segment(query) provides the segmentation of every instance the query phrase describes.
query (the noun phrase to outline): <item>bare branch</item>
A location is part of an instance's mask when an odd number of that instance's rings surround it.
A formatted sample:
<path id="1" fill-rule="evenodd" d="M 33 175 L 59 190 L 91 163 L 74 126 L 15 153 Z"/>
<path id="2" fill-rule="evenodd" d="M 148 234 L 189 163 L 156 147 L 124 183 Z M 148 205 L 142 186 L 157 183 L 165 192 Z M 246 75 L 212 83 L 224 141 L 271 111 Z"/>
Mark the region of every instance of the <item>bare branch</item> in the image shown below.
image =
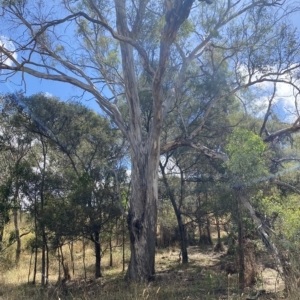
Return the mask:
<path id="1" fill-rule="evenodd" d="M 140 101 L 137 88 L 137 81 L 134 68 L 134 58 L 132 45 L 129 44 L 121 40 L 120 44 L 122 60 L 122 67 L 124 75 L 124 81 L 126 97 L 129 108 L 130 132 L 130 140 L 132 148 L 135 152 L 137 151 L 136 147 L 141 145 L 142 138 L 141 119 Z M 116 14 L 117 22 L 117 26 L 118 32 L 124 36 L 128 36 L 129 32 L 127 24 L 126 7 L 125 8 L 126 1 L 120 0 L 115 0 Z"/>
<path id="2" fill-rule="evenodd" d="M 214 159 L 219 159 L 225 162 L 226 161 L 228 160 L 228 156 L 225 153 L 212 150 L 207 147 L 200 144 L 201 143 L 196 143 L 189 139 L 184 139 L 178 138 L 178 139 L 169 143 L 168 143 L 161 147 L 160 155 L 176 149 L 182 146 L 187 146 L 195 149 L 203 153 L 207 156 Z"/>
<path id="3" fill-rule="evenodd" d="M 276 83 L 274 83 L 274 86 L 272 95 L 268 102 L 268 107 L 264 117 L 263 123 L 260 130 L 260 135 L 261 137 L 266 127 L 266 124 L 269 117 L 271 113 L 271 111 L 272 103 L 275 97 L 276 93 Z"/>
<path id="4" fill-rule="evenodd" d="M 277 185 L 286 187 L 288 188 L 294 192 L 298 194 L 300 194 L 300 190 L 289 184 L 285 182 L 283 182 L 279 180 L 275 179 L 276 180 L 270 181 Z"/>
<path id="5" fill-rule="evenodd" d="M 282 129 L 270 134 L 271 135 L 266 136 L 263 140 L 265 142 L 271 142 L 280 137 L 284 135 L 291 134 L 299 131 L 300 129 L 300 124 L 299 124 L 286 128 Z"/>

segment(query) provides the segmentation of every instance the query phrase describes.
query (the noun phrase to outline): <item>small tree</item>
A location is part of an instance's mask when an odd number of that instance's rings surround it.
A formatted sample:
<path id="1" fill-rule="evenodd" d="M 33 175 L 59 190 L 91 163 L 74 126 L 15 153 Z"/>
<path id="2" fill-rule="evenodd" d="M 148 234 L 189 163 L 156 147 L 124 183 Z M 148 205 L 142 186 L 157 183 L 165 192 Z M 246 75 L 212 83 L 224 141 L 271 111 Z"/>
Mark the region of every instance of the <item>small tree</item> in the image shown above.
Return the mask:
<path id="1" fill-rule="evenodd" d="M 245 283 L 249 284 L 251 282 L 245 282 L 245 271 L 244 240 L 244 233 L 242 220 L 243 216 L 242 211 L 242 197 L 249 197 L 250 190 L 247 191 L 247 186 L 253 185 L 255 181 L 258 182 L 265 173 L 265 163 L 262 155 L 265 148 L 265 144 L 261 138 L 252 132 L 241 128 L 236 128 L 229 138 L 226 148 L 230 159 L 226 164 L 228 170 L 233 191 L 233 195 L 236 199 L 236 212 L 235 210 L 238 228 L 238 237 L 239 245 L 238 243 L 239 263 L 239 279 L 240 289 L 244 288 Z"/>

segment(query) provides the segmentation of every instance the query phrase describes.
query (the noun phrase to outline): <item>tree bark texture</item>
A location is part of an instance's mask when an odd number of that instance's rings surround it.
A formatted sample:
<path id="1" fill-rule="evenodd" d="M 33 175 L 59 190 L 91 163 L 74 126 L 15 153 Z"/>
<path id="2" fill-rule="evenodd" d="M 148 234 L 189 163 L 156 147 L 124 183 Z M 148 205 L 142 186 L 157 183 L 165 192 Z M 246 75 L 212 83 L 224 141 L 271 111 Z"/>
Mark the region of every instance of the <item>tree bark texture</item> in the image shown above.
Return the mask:
<path id="1" fill-rule="evenodd" d="M 157 214 L 158 184 L 158 150 L 155 157 L 150 157 L 142 154 L 138 157 L 132 157 L 132 186 L 129 211 L 127 221 L 130 234 L 131 252 L 130 261 L 126 276 L 129 279 L 137 281 L 148 281 L 152 279 L 154 274 L 156 234 Z"/>

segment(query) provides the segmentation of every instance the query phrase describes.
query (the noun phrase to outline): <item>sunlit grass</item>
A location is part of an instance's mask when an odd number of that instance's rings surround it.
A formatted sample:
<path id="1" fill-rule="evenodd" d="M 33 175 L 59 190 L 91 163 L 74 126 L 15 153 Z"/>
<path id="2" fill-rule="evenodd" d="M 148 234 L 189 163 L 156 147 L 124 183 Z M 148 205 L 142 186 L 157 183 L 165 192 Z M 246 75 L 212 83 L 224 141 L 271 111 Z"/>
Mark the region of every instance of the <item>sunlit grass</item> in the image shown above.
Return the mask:
<path id="1" fill-rule="evenodd" d="M 15 267 L 15 245 L 0 254 L 0 300 L 46 300 L 50 299 L 71 300 L 92 300 L 96 299 L 113 300 L 168 300 L 225 299 L 229 300 L 240 299 L 246 299 L 246 294 L 242 295 L 238 288 L 238 278 L 237 274 L 229 276 L 220 270 L 219 262 L 223 259 L 220 254 L 213 253 L 212 247 L 189 247 L 189 265 L 183 265 L 179 264 L 179 249 L 175 247 L 168 249 L 158 249 L 156 256 L 156 281 L 145 284 L 141 284 L 125 281 L 122 269 L 122 248 L 115 248 L 113 252 L 113 267 L 109 266 L 109 254 L 107 250 L 101 261 L 102 278 L 94 280 L 94 269 L 95 259 L 93 245 L 87 241 L 84 248 L 81 240 L 74 242 L 73 246 L 74 266 L 74 275 L 69 245 L 63 247 L 65 262 L 69 268 L 71 280 L 64 283 L 58 281 L 59 274 L 58 253 L 50 250 L 49 257 L 50 262 L 49 271 L 49 283 L 46 288 L 41 286 L 41 255 L 39 251 L 37 268 L 36 285 L 32 285 L 33 273 L 33 258 L 29 274 L 31 251 L 26 246 L 26 242 L 30 238 L 26 238 L 21 240 L 23 244 L 20 265 Z M 11 224 L 6 229 L 5 238 L 9 237 L 9 232 L 14 229 Z M 130 254 L 128 244 L 125 253 L 125 261 L 128 262 Z M 259 288 L 266 288 L 266 283 L 261 279 Z M 83 261 L 85 247 L 85 272 Z M 267 277 L 272 277 L 270 272 Z M 277 290 L 280 288 L 277 283 Z M 276 279 L 276 274 L 272 276 Z M 253 286 L 252 290 L 257 289 Z"/>

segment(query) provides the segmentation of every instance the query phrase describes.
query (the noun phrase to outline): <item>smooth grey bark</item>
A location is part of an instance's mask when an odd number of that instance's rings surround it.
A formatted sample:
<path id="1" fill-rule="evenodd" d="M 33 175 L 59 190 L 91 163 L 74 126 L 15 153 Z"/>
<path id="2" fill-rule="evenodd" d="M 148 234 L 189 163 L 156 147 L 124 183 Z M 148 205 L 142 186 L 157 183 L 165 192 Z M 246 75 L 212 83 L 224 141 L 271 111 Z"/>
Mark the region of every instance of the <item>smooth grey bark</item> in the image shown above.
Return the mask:
<path id="1" fill-rule="evenodd" d="M 142 136 L 141 115 L 140 104 L 137 87 L 137 81 L 134 69 L 134 62 L 133 47 L 129 44 L 121 41 L 120 44 L 122 60 L 122 67 L 124 75 L 126 97 L 129 108 L 129 121 L 130 131 L 127 133 L 131 148 L 131 180 L 132 186 L 127 220 L 130 237 L 131 256 L 126 276 L 126 278 L 138 281 L 150 281 L 154 274 L 155 252 L 156 229 L 157 215 L 156 207 L 157 199 L 157 174 L 159 151 L 159 140 L 161 128 L 161 119 L 157 121 L 153 120 L 151 137 L 143 141 Z M 126 36 L 130 35 L 127 23 L 125 1 L 121 0 L 115 0 L 117 23 L 117 27 L 119 34 Z M 157 117 L 161 114 L 161 107 L 158 102 L 156 107 Z M 158 95 L 160 95 L 160 81 L 158 77 L 157 85 L 158 91 Z M 154 100 L 160 102 L 159 98 Z"/>
<path id="2" fill-rule="evenodd" d="M 125 90 L 129 111 L 130 132 L 126 132 L 131 146 L 131 181 L 132 185 L 128 216 L 128 228 L 130 233 L 131 251 L 131 257 L 126 277 L 138 281 L 148 281 L 153 278 L 155 271 L 155 251 L 157 218 L 158 176 L 157 170 L 159 165 L 160 145 L 160 140 L 163 118 L 163 100 L 161 88 L 170 53 L 170 48 L 175 40 L 178 31 L 181 25 L 188 17 L 194 0 L 185 0 L 187 1 L 175 0 L 172 7 L 168 8 L 166 20 L 161 39 L 158 66 L 155 72 L 146 67 L 148 71 L 153 77 L 152 91 L 153 103 L 153 117 L 151 127 L 147 137 L 143 139 L 142 135 L 140 103 L 134 69 L 134 65 L 133 46 L 128 43 L 121 41 L 120 44 L 125 85 Z M 119 34 L 126 37 L 131 35 L 127 26 L 125 1 L 121 0 L 115 0 L 117 21 L 117 26 Z M 144 66 L 148 65 L 144 59 Z M 146 3 L 144 0 L 140 3 Z"/>
<path id="3" fill-rule="evenodd" d="M 135 280 L 136 281 L 147 281 L 152 280 L 155 272 L 155 250 L 156 236 L 157 210 L 158 188 L 157 189 L 158 179 L 157 167 L 158 165 L 158 150 L 156 156 L 149 159 L 146 154 L 140 153 L 140 157 L 132 159 L 132 188 L 130 200 L 130 206 L 127 219 L 128 227 L 130 235 L 130 241 L 131 255 L 129 265 L 126 276 L 126 278 Z"/>

